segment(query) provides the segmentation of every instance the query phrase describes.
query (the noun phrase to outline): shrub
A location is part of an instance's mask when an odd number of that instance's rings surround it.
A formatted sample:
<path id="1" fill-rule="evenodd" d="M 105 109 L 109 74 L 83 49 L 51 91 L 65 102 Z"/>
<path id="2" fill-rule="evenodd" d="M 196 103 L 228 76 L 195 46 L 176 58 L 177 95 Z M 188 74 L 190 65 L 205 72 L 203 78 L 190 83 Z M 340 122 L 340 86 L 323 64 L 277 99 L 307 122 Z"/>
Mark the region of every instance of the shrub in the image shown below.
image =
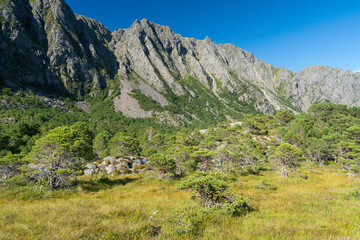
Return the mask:
<path id="1" fill-rule="evenodd" d="M 205 212 L 193 209 L 187 207 L 185 208 L 177 208 L 173 210 L 166 227 L 171 234 L 176 234 L 177 236 L 190 237 L 196 237 L 201 236 L 204 228 L 203 222 L 204 224 L 204 216 Z"/>
<path id="2" fill-rule="evenodd" d="M 243 215 L 251 211 L 252 209 L 250 206 L 250 199 L 248 198 L 244 198 L 243 196 L 239 195 L 231 195 L 227 197 L 228 202 L 224 204 L 223 209 L 223 211 L 227 214 L 234 216 L 238 216 Z"/>
<path id="3" fill-rule="evenodd" d="M 197 197 L 201 198 L 203 206 L 207 209 L 214 207 L 214 209 L 220 208 L 225 212 L 232 215 L 240 215 L 249 211 L 250 211 L 249 200 L 244 198 L 239 195 L 235 195 L 230 193 L 229 188 L 229 184 L 231 180 L 227 176 L 222 173 L 218 172 L 211 172 L 207 173 L 203 172 L 196 172 L 194 175 L 190 176 L 185 180 L 179 184 L 178 188 L 183 189 L 191 189 L 198 193 Z"/>
<path id="4" fill-rule="evenodd" d="M 259 181 L 255 187 L 255 188 L 265 190 L 274 190 L 277 188 L 275 187 L 274 187 L 268 178 L 261 176 L 263 177 L 260 177 Z"/>
<path id="5" fill-rule="evenodd" d="M 345 193 L 344 196 L 344 198 L 349 200 L 352 199 L 356 200 L 360 200 L 360 188 L 355 188 L 357 189 L 354 189 Z"/>
<path id="6" fill-rule="evenodd" d="M 229 179 L 224 175 L 218 172 L 211 172 L 207 173 L 198 171 L 195 174 L 190 176 L 185 180 L 180 183 L 178 187 L 180 189 L 190 189 L 195 191 L 198 193 L 198 197 L 202 199 L 202 205 L 206 208 L 210 208 L 211 206 L 219 204 L 223 200 L 227 194 L 228 187 L 229 183 Z"/>
<path id="7" fill-rule="evenodd" d="M 0 156 L 0 179 L 8 179 L 17 175 L 21 172 L 21 168 L 22 166 L 25 162 L 21 160 L 19 156 L 11 153 L 12 152 L 7 152 L 7 154 L 3 157 Z"/>

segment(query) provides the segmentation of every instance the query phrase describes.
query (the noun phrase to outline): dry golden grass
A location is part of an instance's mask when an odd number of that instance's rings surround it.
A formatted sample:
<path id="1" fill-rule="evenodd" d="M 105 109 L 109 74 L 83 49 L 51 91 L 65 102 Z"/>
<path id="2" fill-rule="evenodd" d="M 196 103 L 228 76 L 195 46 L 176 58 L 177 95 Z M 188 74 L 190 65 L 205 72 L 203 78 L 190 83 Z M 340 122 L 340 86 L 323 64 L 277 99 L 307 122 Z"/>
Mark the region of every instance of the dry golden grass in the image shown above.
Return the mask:
<path id="1" fill-rule="evenodd" d="M 200 208 L 199 202 L 190 199 L 191 193 L 176 188 L 177 181 L 160 180 L 150 179 L 141 176 L 111 177 L 113 184 L 98 188 L 91 188 L 85 184 L 74 192 L 67 192 L 46 196 L 42 199 L 22 200 L 2 194 L 0 201 L 0 239 L 123 239 L 125 235 L 120 233 L 135 231 L 141 232 L 148 224 L 150 215 L 155 211 L 160 210 L 153 218 L 152 226 L 161 226 L 163 230 L 157 238 L 162 239 L 168 239 L 165 226 L 173 208 L 191 206 L 195 208 Z M 287 179 L 281 178 L 273 172 L 265 172 L 261 174 L 269 179 L 277 190 L 263 190 L 255 188 L 260 176 L 251 175 L 247 176 L 240 176 L 234 185 L 233 191 L 250 197 L 255 210 L 243 217 L 233 217 L 213 214 L 205 218 L 203 235 L 198 239 L 346 239 L 360 239 L 360 199 L 349 199 L 344 197 L 344 193 L 358 187 L 360 182 L 356 177 L 347 177 L 344 172 L 337 166 L 330 166 L 322 168 L 318 167 L 302 171 L 308 173 L 308 179 L 304 179 L 294 173 Z M 146 238 L 150 235 L 139 233 L 137 239 Z M 84 177 L 83 182 L 90 180 Z"/>

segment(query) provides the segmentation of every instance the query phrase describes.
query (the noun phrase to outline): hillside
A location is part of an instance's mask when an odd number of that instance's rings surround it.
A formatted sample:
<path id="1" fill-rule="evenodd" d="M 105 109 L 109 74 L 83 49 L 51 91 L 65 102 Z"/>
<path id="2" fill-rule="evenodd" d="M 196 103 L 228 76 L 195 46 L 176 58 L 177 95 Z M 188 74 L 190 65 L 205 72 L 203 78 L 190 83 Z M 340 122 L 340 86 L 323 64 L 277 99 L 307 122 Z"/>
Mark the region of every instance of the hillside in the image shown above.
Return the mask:
<path id="1" fill-rule="evenodd" d="M 231 44 L 217 44 L 211 41 L 209 37 L 203 40 L 182 37 L 166 26 L 161 26 L 145 19 L 134 22 L 128 29 L 118 29 L 112 32 L 95 20 L 75 14 L 63 0 L 2 0 L 0 4 L 1 17 L 0 26 L 0 78 L 2 87 L 30 89 L 38 95 L 45 95 L 53 100 L 63 97 L 71 98 L 73 102 L 87 100 L 86 104 L 107 100 L 111 109 L 127 117 L 138 118 L 154 117 L 164 123 L 177 124 L 205 121 L 218 122 L 228 119 L 240 119 L 247 113 L 274 114 L 277 109 L 288 109 L 294 112 L 307 111 L 311 104 L 325 101 L 359 107 L 360 73 L 322 66 L 311 66 L 297 73 L 273 66 L 258 59 L 252 54 Z"/>

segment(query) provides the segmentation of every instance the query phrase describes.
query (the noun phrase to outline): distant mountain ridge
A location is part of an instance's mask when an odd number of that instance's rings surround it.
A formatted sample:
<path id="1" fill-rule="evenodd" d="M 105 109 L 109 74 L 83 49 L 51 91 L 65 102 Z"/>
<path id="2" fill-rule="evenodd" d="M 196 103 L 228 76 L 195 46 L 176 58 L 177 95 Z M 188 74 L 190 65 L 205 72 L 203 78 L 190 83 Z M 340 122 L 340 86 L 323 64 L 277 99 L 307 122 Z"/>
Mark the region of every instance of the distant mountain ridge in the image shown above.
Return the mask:
<path id="1" fill-rule="evenodd" d="M 167 26 L 161 26 L 144 19 L 140 21 L 136 20 L 129 28 L 110 31 L 98 21 L 74 14 L 68 5 L 62 0 L 1 0 L 0 5 L 0 79 L 3 86 L 35 87 L 42 90 L 45 86 L 66 92 L 74 97 L 87 95 L 96 96 L 102 91 L 107 91 L 116 111 L 128 117 L 143 118 L 153 116 L 171 121 L 178 119 L 187 122 L 204 118 L 223 119 L 237 119 L 245 113 L 255 113 L 272 114 L 278 109 L 287 109 L 297 112 L 306 111 L 311 104 L 324 101 L 353 106 L 360 106 L 360 73 L 322 66 L 310 66 L 296 73 L 284 68 L 278 68 L 258 59 L 254 55 L 231 44 L 216 44 L 208 37 L 201 41 L 176 34 Z"/>

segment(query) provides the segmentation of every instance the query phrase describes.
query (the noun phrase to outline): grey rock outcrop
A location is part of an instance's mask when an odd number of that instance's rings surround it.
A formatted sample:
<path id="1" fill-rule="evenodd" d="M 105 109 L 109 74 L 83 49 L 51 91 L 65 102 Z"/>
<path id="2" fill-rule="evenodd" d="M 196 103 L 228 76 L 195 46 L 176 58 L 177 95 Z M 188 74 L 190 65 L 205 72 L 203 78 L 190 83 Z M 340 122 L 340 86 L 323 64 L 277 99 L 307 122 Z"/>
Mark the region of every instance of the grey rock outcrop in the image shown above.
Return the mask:
<path id="1" fill-rule="evenodd" d="M 87 168 L 84 170 L 84 174 L 86 175 L 90 175 L 96 173 L 97 171 L 97 166 L 93 164 L 87 164 L 85 167 Z"/>
<path id="2" fill-rule="evenodd" d="M 111 164 L 109 165 L 104 169 L 106 169 L 106 173 L 108 174 L 112 174 L 115 170 L 116 169 L 114 165 Z"/>
<path id="3" fill-rule="evenodd" d="M 111 157 L 112 156 L 104 158 L 99 162 L 93 162 L 95 163 L 85 165 L 84 174 L 84 175 L 99 174 L 124 174 L 135 173 L 139 171 L 144 168 L 147 164 L 148 163 L 148 159 L 143 157 L 134 157 L 130 156 L 126 158 L 119 158 Z"/>

